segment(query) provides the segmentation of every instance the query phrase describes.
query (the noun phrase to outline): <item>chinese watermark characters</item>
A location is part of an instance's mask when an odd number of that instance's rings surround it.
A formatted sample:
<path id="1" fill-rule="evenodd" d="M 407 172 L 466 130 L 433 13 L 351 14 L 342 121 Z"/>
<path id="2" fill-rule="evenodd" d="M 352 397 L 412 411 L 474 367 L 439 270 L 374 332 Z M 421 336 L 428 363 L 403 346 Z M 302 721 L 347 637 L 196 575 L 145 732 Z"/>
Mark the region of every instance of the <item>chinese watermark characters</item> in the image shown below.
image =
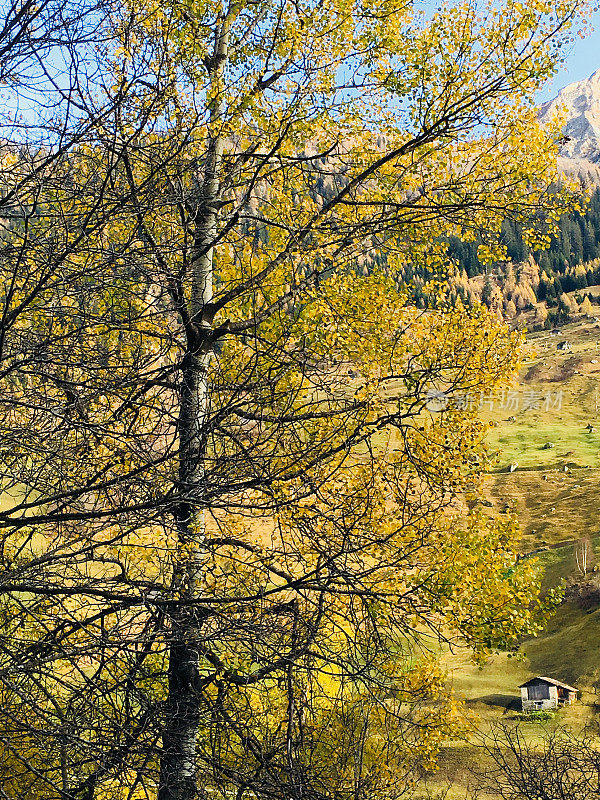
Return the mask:
<path id="1" fill-rule="evenodd" d="M 532 390 L 519 391 L 511 389 L 504 389 L 497 393 L 471 392 L 456 394 L 430 389 L 427 394 L 426 401 L 426 407 L 432 413 L 440 413 L 447 410 L 479 410 L 492 412 L 496 410 L 512 414 L 519 411 L 548 411 L 552 410 L 561 411 L 563 398 L 563 390 L 541 392 Z"/>

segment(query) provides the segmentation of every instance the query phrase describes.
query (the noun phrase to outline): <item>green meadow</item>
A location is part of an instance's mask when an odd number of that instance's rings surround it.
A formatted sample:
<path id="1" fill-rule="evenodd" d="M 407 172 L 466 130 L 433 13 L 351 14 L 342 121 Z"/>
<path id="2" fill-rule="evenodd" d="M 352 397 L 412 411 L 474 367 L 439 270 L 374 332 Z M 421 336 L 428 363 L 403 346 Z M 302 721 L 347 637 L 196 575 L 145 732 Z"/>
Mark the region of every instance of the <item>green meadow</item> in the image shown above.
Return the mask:
<path id="1" fill-rule="evenodd" d="M 543 567 L 545 588 L 566 581 L 567 596 L 539 636 L 523 641 L 517 653 L 495 653 L 482 668 L 473 663 L 464 649 L 444 649 L 443 656 L 450 686 L 476 716 L 478 730 L 469 741 L 448 743 L 442 750 L 438 772 L 428 776 L 425 786 L 428 796 L 446 792 L 449 799 L 464 798 L 477 782 L 477 773 L 485 772 L 488 757 L 479 744 L 497 725 L 519 726 L 529 741 L 541 746 L 545 734 L 562 725 L 575 733 L 595 729 L 600 723 L 600 570 L 600 510 L 600 325 L 575 323 L 564 328 L 559 336 L 545 332 L 528 335 L 527 358 L 510 394 L 484 399 L 481 414 L 490 425 L 488 441 L 496 462 L 485 483 L 483 505 L 493 513 L 516 512 L 522 529 L 522 552 L 538 559 Z M 580 691 L 578 702 L 553 714 L 549 720 L 529 720 L 521 714 L 519 685 L 533 675 L 545 675 L 576 685 Z M 576 542 L 588 537 L 594 554 L 589 556 L 589 575 L 582 576 L 575 557 Z M 570 349 L 558 350 L 558 342 L 568 341 Z"/>

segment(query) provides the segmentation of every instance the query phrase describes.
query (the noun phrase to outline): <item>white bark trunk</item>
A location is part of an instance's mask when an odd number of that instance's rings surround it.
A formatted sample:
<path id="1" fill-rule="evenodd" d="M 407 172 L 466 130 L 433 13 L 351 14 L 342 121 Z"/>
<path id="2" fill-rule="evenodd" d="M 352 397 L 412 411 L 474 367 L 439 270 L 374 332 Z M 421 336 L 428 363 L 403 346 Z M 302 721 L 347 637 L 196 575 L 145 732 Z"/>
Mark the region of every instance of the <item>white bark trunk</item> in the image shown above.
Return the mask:
<path id="1" fill-rule="evenodd" d="M 188 601 L 197 598 L 203 564 L 203 552 L 206 524 L 206 508 L 204 496 L 206 445 L 206 424 L 210 408 L 209 372 L 212 355 L 212 314 L 208 313 L 213 297 L 213 247 L 217 232 L 220 197 L 220 174 L 224 143 L 221 131 L 224 109 L 221 85 L 228 49 L 227 20 L 217 23 L 213 56 L 207 60 L 213 99 L 210 111 L 209 136 L 205 163 L 199 186 L 199 193 L 190 270 L 190 327 L 187 350 L 183 359 L 180 399 L 179 434 L 180 449 L 179 488 L 183 495 L 177 515 L 180 541 L 185 545 L 183 561 L 179 565 L 182 596 Z M 197 742 L 199 722 L 199 705 L 196 690 L 199 660 L 195 645 L 202 620 L 202 611 L 189 604 L 173 615 L 169 662 L 169 682 L 158 800 L 193 800 L 204 793 L 197 788 Z"/>

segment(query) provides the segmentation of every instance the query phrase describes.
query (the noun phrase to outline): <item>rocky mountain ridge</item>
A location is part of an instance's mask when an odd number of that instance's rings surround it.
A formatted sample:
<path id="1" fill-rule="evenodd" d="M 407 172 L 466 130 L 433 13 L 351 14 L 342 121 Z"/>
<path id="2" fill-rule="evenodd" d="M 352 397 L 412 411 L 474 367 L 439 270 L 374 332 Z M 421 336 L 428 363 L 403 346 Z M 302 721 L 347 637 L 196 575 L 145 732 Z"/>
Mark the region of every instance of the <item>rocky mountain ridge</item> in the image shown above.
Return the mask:
<path id="1" fill-rule="evenodd" d="M 585 180 L 600 184 L 600 69 L 597 69 L 590 77 L 570 84 L 563 88 L 556 97 L 542 105 L 539 110 L 540 120 L 547 124 L 556 113 L 566 113 L 566 122 L 564 127 L 565 141 L 562 147 L 558 165 L 561 172 L 578 175 Z"/>

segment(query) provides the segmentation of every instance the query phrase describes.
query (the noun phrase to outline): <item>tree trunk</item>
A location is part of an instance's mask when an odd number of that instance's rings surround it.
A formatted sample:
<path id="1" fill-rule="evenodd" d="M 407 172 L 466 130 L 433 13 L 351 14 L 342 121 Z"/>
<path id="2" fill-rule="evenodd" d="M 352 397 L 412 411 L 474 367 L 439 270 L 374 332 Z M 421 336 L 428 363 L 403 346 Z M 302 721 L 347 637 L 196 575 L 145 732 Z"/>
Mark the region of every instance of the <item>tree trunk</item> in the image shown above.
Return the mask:
<path id="1" fill-rule="evenodd" d="M 184 603 L 171 615 L 171 637 L 169 651 L 168 688 L 163 735 L 163 750 L 160 768 L 159 800 L 192 800 L 197 797 L 196 762 L 196 747 L 199 719 L 198 701 L 195 687 L 198 674 L 198 653 L 195 645 L 201 624 L 202 610 L 191 603 L 198 595 L 206 512 L 202 504 L 204 469 L 205 437 L 204 424 L 209 404 L 207 374 L 210 354 L 197 355 L 188 351 L 184 359 L 180 401 L 181 405 L 179 424 L 180 450 L 180 490 L 184 497 L 177 510 L 177 526 L 183 554 L 177 566 L 174 585 Z"/>
<path id="2" fill-rule="evenodd" d="M 211 305 L 213 297 L 213 244 L 216 238 L 221 186 L 219 177 L 224 143 L 220 131 L 223 119 L 222 76 L 228 50 L 228 20 L 219 20 L 216 24 L 213 57 L 206 60 L 213 94 L 217 97 L 210 106 L 209 135 L 203 173 L 198 180 L 199 192 L 197 211 L 194 222 L 194 243 L 191 255 L 189 320 L 187 327 L 187 348 L 182 363 L 179 424 L 179 491 L 181 499 L 176 512 L 176 522 L 182 549 L 174 581 L 184 603 L 172 614 L 169 652 L 168 685 L 159 785 L 158 800 L 192 800 L 199 796 L 197 773 L 197 740 L 200 717 L 197 690 L 199 660 L 197 643 L 204 611 L 192 603 L 199 595 L 207 514 L 204 485 L 208 413 L 210 408 L 209 372 L 213 349 L 213 334 Z"/>

